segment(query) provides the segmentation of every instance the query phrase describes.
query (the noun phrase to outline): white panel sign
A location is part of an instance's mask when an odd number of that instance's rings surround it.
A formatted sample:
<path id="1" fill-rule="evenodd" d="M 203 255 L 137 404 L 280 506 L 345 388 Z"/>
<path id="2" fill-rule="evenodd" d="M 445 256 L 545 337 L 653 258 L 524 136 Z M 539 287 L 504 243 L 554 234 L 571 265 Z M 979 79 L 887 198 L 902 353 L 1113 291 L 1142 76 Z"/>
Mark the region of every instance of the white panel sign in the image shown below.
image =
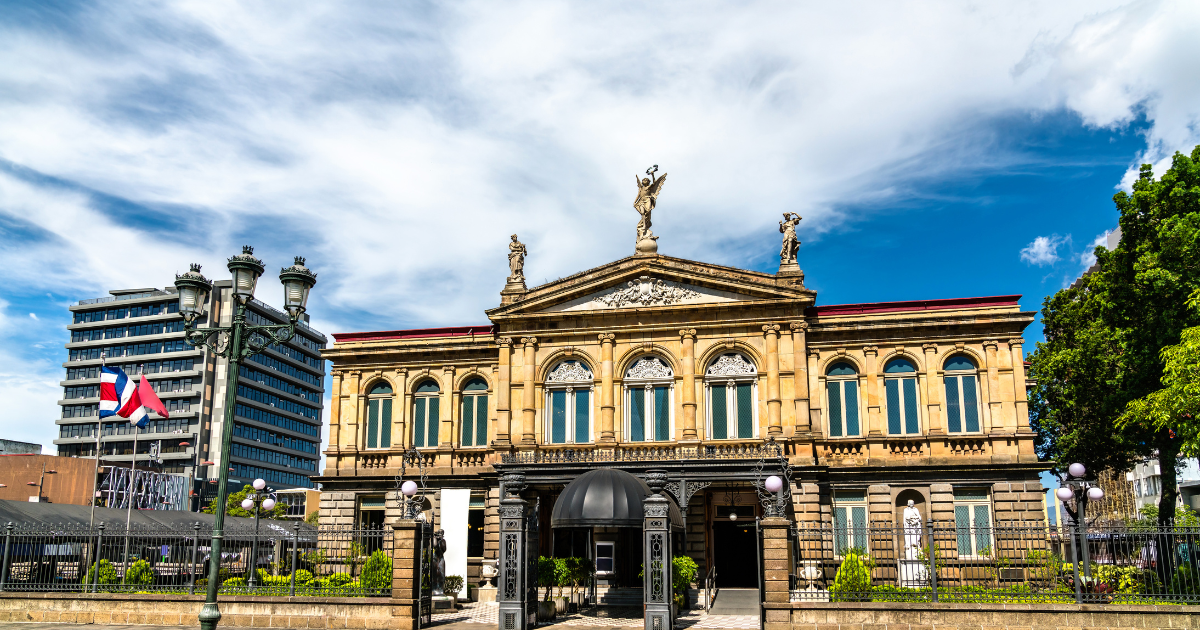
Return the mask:
<path id="1" fill-rule="evenodd" d="M 463 578 L 463 586 L 458 594 L 460 598 L 465 598 L 467 589 L 467 554 L 468 520 L 470 489 L 442 489 L 440 497 L 440 520 L 444 532 L 446 544 L 445 560 L 447 576 L 456 575 Z"/>

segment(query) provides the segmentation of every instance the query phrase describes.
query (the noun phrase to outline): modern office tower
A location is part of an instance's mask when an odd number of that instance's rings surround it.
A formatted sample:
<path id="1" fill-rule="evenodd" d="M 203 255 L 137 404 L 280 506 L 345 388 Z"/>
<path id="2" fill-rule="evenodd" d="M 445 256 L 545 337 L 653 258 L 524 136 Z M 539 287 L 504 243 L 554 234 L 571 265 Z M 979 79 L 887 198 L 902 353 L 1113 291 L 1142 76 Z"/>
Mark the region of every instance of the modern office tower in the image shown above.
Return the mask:
<path id="1" fill-rule="evenodd" d="M 241 363 L 231 460 L 220 461 L 220 438 L 228 373 L 227 362 L 206 348 L 194 348 L 184 343 L 184 321 L 178 313 L 178 297 L 173 286 L 164 290 L 150 289 L 113 290 L 110 297 L 82 300 L 73 306 L 65 376 L 59 436 L 55 441 L 60 456 L 91 457 L 96 456 L 100 365 L 120 366 L 132 379 L 144 373 L 171 414 L 168 420 L 152 414 L 149 427 L 138 431 L 137 468 L 187 476 L 193 480 L 193 495 L 203 497 L 215 493 L 215 480 L 222 464 L 231 467 L 231 485 L 263 477 L 273 489 L 314 486 L 308 477 L 316 473 L 321 434 L 324 362 L 319 356 L 327 337 L 309 327 L 305 314 L 293 339 L 282 347 L 276 346 Z M 133 427 L 124 419 L 103 421 L 100 449 L 101 463 L 128 467 L 133 459 Z M 233 313 L 229 281 L 217 281 L 199 328 L 213 320 L 227 326 Z M 254 299 L 246 312 L 250 322 L 258 324 L 286 324 L 287 315 Z"/>

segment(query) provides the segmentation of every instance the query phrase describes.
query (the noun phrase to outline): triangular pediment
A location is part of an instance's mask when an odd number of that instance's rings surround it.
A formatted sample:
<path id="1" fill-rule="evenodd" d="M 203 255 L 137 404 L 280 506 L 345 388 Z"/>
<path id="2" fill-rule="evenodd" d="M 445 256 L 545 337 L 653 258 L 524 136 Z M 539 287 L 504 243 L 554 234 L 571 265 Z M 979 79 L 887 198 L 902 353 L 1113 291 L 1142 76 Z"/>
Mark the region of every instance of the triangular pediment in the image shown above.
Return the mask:
<path id="1" fill-rule="evenodd" d="M 782 276 L 662 256 L 636 256 L 620 260 L 533 288 L 514 302 L 488 311 L 489 318 L 541 314 L 603 312 L 624 309 L 634 309 L 721 305 L 767 301 L 793 301 L 812 304 L 816 293 L 803 287 L 803 276 L 798 274 Z"/>

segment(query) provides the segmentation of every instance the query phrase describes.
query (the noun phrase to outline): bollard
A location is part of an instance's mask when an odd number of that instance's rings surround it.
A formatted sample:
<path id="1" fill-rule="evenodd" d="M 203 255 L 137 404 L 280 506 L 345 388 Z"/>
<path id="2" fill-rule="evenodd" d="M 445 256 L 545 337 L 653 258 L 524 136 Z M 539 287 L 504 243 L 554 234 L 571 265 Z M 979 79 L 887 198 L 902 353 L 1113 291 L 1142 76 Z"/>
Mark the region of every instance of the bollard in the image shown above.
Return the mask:
<path id="1" fill-rule="evenodd" d="M 189 589 L 189 595 L 194 595 L 195 591 L 195 585 L 196 563 L 198 547 L 198 540 L 200 527 L 200 523 L 196 522 L 193 527 L 194 531 L 191 559 Z"/>
<path id="2" fill-rule="evenodd" d="M 297 521 L 293 526 L 293 544 L 291 550 L 291 566 L 290 596 L 295 596 L 296 581 L 297 561 L 298 533 L 301 524 Z"/>
<path id="3" fill-rule="evenodd" d="M 2 560 L 0 560 L 0 592 L 3 592 L 6 581 L 9 562 L 11 549 L 11 543 L 12 531 L 14 527 L 14 523 L 10 522 L 6 525 L 6 531 L 5 542 Z"/>
<path id="4" fill-rule="evenodd" d="M 95 564 L 95 570 L 93 574 L 92 592 L 98 593 L 98 579 L 100 571 L 99 563 L 102 558 L 102 541 L 103 531 L 105 527 L 103 522 L 98 524 L 96 549 L 97 549 Z"/>

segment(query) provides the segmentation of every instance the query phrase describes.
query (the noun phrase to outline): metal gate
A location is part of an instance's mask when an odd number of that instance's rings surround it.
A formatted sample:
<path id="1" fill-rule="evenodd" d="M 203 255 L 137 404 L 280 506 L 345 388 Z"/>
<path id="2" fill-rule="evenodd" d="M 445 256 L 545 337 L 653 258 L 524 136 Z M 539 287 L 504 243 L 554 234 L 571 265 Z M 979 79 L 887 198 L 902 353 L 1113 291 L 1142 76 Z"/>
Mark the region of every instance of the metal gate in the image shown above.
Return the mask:
<path id="1" fill-rule="evenodd" d="M 418 530 L 417 548 L 421 551 L 416 555 L 419 559 L 420 593 L 419 605 L 418 628 L 431 626 L 433 608 L 432 595 L 434 579 L 435 547 L 435 538 L 432 523 L 422 522 Z"/>
<path id="2" fill-rule="evenodd" d="M 539 566 L 540 544 L 539 530 L 540 496 L 534 503 L 533 508 L 526 513 L 526 537 L 525 546 L 526 568 L 526 608 L 527 628 L 536 627 L 538 620 L 538 590 L 539 577 L 538 572 Z"/>

